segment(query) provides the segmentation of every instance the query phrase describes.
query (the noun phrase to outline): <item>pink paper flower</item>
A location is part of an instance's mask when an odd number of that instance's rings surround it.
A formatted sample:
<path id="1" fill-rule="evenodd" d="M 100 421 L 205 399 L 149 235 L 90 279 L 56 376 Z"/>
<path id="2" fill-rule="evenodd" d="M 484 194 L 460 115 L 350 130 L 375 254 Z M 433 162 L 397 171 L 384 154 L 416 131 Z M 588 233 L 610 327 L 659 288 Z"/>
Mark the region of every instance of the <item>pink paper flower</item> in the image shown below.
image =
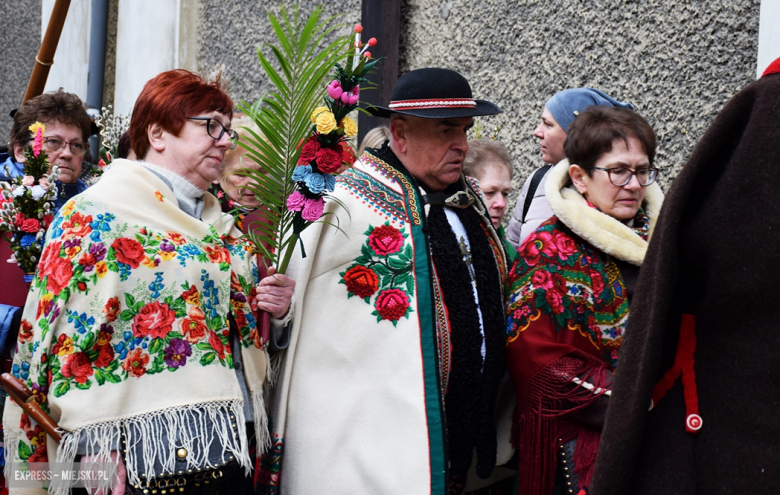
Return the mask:
<path id="1" fill-rule="evenodd" d="M 335 100 L 339 100 L 344 92 L 339 81 L 338 80 L 334 80 L 328 85 L 327 90 L 329 96 Z"/>
<path id="2" fill-rule="evenodd" d="M 47 190 L 49 188 L 49 184 L 50 185 L 47 177 L 41 177 L 39 180 L 39 184 L 42 188 Z"/>
<path id="3" fill-rule="evenodd" d="M 376 45 L 377 43 L 377 42 L 376 38 L 373 38 L 373 37 L 369 39 L 368 44 L 368 45 L 372 47 Z"/>
<path id="4" fill-rule="evenodd" d="M 33 146 L 33 153 L 36 158 L 39 156 L 43 146 L 43 130 L 41 126 L 37 128 L 35 136 Z"/>
<path id="5" fill-rule="evenodd" d="M 309 221 L 317 221 L 322 216 L 324 207 L 324 201 L 320 198 L 315 199 L 306 199 L 302 214 L 303 219 Z"/>
<path id="6" fill-rule="evenodd" d="M 300 192 L 296 190 L 289 196 L 287 202 L 287 206 L 288 210 L 293 211 L 302 211 L 305 205 L 306 199 Z"/>
<path id="7" fill-rule="evenodd" d="M 361 33 L 363 30 L 363 28 L 361 24 L 356 24 L 354 28 L 354 31 L 357 33 Z"/>
<path id="8" fill-rule="evenodd" d="M 35 181 L 34 177 L 27 175 L 25 175 L 22 180 L 22 184 L 25 186 L 30 187 L 34 185 Z"/>

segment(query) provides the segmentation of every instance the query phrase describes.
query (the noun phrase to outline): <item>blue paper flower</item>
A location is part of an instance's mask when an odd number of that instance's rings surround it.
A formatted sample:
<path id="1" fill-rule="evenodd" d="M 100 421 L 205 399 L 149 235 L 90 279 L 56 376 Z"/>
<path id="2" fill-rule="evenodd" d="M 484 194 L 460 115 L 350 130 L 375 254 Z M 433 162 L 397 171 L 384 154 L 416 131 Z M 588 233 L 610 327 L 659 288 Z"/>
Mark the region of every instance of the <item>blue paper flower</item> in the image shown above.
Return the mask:
<path id="1" fill-rule="evenodd" d="M 31 234 L 27 234 L 22 237 L 20 245 L 24 248 L 27 248 L 34 243 L 35 239 L 35 235 Z"/>
<path id="2" fill-rule="evenodd" d="M 324 176 L 325 180 L 325 189 L 327 189 L 327 191 L 332 192 L 335 190 L 335 186 L 336 180 L 334 176 L 330 174 L 328 174 Z"/>
<path id="3" fill-rule="evenodd" d="M 310 174 L 312 174 L 312 167 L 309 165 L 305 165 L 303 166 L 297 166 L 294 170 L 292 177 L 292 180 L 297 181 L 301 181 L 301 182 L 305 181 Z"/>
<path id="4" fill-rule="evenodd" d="M 305 183 L 310 192 L 314 194 L 321 194 L 326 187 L 326 183 L 325 176 L 319 173 L 312 173 L 305 178 Z"/>

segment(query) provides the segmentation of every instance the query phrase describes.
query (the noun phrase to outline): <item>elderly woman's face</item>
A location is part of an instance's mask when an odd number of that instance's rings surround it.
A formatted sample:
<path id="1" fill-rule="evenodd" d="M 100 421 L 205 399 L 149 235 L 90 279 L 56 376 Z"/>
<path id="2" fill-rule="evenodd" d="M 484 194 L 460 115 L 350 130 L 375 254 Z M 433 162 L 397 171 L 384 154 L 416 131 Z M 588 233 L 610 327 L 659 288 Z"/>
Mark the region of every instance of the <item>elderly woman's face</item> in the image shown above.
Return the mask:
<path id="1" fill-rule="evenodd" d="M 564 145 L 567 137 L 567 133 L 556 121 L 550 111 L 545 106 L 542 116 L 541 122 L 534 132 L 533 135 L 540 140 L 539 142 L 542 154 L 543 161 L 549 164 L 555 165 L 565 158 Z"/>
<path id="2" fill-rule="evenodd" d="M 219 179 L 223 165 L 226 151 L 231 147 L 232 142 L 227 131 L 217 140 L 208 133 L 208 121 L 187 119 L 178 137 L 166 132 L 164 154 L 172 169 L 196 186 L 205 191 L 215 181 Z M 230 119 L 228 115 L 215 111 L 199 115 L 195 115 L 191 117 L 201 117 L 213 119 L 226 129 L 230 129 Z M 217 124 L 217 136 L 222 128 Z"/>
<path id="3" fill-rule="evenodd" d="M 621 221 L 631 220 L 636 214 L 641 205 L 645 192 L 645 187 L 641 186 L 634 174 L 626 185 L 619 187 L 612 184 L 608 172 L 603 170 L 593 170 L 593 174 L 590 178 L 580 166 L 572 163 L 569 173 L 573 183 L 579 192 L 583 194 L 590 202 L 602 212 Z M 620 167 L 635 171 L 639 169 L 650 167 L 650 162 L 639 141 L 631 136 L 628 140 L 628 147 L 622 139 L 613 140 L 611 151 L 602 155 L 595 164 L 596 168 L 607 170 Z"/>
<path id="4" fill-rule="evenodd" d="M 219 182 L 221 187 L 230 199 L 245 207 L 251 208 L 255 208 L 259 206 L 259 201 L 247 186 L 253 179 L 237 173 L 244 169 L 251 169 L 257 171 L 262 172 L 261 167 L 253 160 L 248 155 L 247 150 L 239 146 L 224 159 L 223 175 L 220 178 Z"/>

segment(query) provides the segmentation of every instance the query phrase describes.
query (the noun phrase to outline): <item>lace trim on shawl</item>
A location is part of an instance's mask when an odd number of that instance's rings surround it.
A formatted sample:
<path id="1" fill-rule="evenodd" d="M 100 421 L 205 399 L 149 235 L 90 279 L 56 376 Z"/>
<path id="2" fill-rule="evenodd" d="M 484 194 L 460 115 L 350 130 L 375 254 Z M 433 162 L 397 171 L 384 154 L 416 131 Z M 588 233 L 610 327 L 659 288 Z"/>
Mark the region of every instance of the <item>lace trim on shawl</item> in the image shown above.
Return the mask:
<path id="1" fill-rule="evenodd" d="M 140 416 L 88 425 L 69 432 L 65 432 L 57 450 L 57 461 L 71 465 L 75 459 L 80 439 L 86 439 L 86 456 L 95 456 L 95 462 L 110 462 L 111 453 L 121 441 L 128 482 L 132 485 L 141 485 L 141 476 L 148 480 L 162 474 L 156 466 L 166 473 L 176 472 L 177 448 L 185 448 L 190 455 L 186 456 L 186 469 L 202 469 L 211 465 L 209 455 L 213 441 L 219 442 L 221 457 L 219 463 L 226 463 L 234 459 L 249 473 L 251 469 L 242 400 L 238 399 L 186 405 L 153 412 Z M 59 479 L 60 483 L 51 485 L 50 493 L 56 495 L 67 495 L 70 491 L 70 481 Z M 260 413 L 264 408 L 255 411 L 258 424 L 267 416 Z M 100 488 L 108 488 L 111 480 L 102 480 Z M 172 440 L 165 442 L 160 440 L 165 437 Z M 269 443 L 266 437 L 263 445 Z"/>

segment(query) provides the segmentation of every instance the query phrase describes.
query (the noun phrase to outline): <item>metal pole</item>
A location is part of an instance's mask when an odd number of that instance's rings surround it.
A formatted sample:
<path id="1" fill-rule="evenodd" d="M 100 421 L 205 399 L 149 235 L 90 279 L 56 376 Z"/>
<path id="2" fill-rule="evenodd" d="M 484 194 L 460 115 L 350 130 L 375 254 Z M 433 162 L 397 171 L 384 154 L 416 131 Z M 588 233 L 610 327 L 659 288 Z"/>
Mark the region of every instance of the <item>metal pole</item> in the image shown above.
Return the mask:
<path id="1" fill-rule="evenodd" d="M 42 43 L 36 58 L 36 62 L 31 75 L 24 98 L 22 102 L 23 103 L 30 99 L 43 93 L 47 78 L 50 70 L 67 14 L 71 0 L 56 0 L 52 12 Z"/>
<path id="2" fill-rule="evenodd" d="M 108 9 L 108 0 L 92 0 L 88 77 L 87 97 L 86 102 L 90 116 L 94 118 L 99 115 L 102 107 L 107 29 Z M 90 138 L 90 147 L 92 151 L 94 162 L 99 159 L 97 152 L 99 139 L 96 135 Z"/>

